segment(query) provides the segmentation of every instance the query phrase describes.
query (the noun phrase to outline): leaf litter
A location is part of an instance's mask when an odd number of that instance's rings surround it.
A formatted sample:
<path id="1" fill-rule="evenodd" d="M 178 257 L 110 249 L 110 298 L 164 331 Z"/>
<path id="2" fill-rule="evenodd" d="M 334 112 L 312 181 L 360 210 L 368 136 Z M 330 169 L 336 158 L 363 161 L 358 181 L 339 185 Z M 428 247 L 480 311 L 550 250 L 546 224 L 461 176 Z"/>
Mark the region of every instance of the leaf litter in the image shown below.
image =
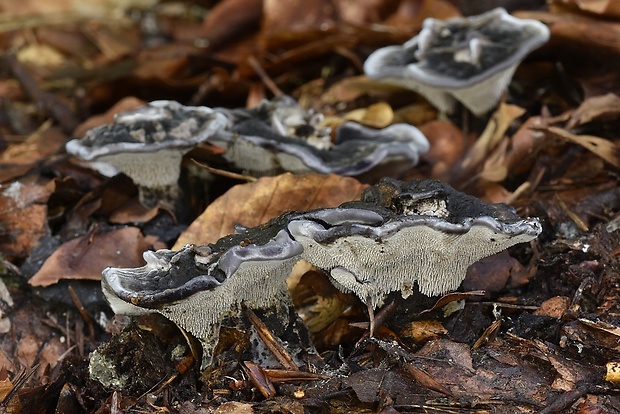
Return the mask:
<path id="1" fill-rule="evenodd" d="M 1 2 L 0 36 L 5 49 L 19 51 L 1 75 L 0 160 L 1 273 L 7 294 L 0 295 L 4 332 L 0 340 L 0 403 L 6 412 L 281 412 L 446 412 L 618 412 L 618 372 L 620 197 L 617 179 L 620 81 L 616 67 L 620 62 L 620 28 L 616 3 L 571 1 L 529 2 L 530 9 L 512 13 L 517 17 L 538 19 L 550 27 L 551 40 L 521 63 L 498 109 L 479 120 L 460 108 L 450 118 L 439 113 L 416 94 L 361 77 L 363 60 L 378 47 L 402 43 L 419 32 L 424 17 L 443 19 L 469 13 L 466 2 L 430 1 L 298 2 L 293 13 L 274 1 L 224 0 L 211 7 L 190 3 L 99 2 L 88 14 L 74 2 L 59 2 L 52 8 L 41 0 L 16 9 L 12 2 Z M 326 275 L 306 265 L 296 269 L 289 283 L 294 305 L 309 328 L 317 354 L 298 367 L 309 374 L 327 374 L 328 379 L 252 365 L 250 349 L 256 345 L 251 323 L 231 324 L 222 329 L 219 365 L 201 374 L 194 340 L 165 321 L 142 317 L 133 323 L 108 311 L 97 280 L 104 266 L 141 266 L 143 250 L 214 242 L 239 226 L 254 227 L 285 212 L 335 206 L 358 198 L 363 188 L 381 178 L 283 174 L 244 184 L 238 179 L 206 172 L 190 160 L 211 166 L 213 171 L 230 170 L 217 148 L 204 145 L 185 156 L 179 186 L 184 190 L 187 215 L 165 206 L 147 210 L 137 203 L 137 187 L 124 177 L 104 178 L 64 154 L 63 144 L 97 125 L 110 122 L 113 114 L 158 99 L 174 99 L 186 105 L 237 108 L 273 95 L 273 85 L 338 125 L 351 118 L 379 127 L 405 121 L 421 129 L 432 145 L 417 166 L 399 173 L 398 179 L 437 178 L 485 200 L 512 203 L 522 217 L 541 217 L 545 231 L 534 244 L 518 246 L 471 267 L 461 290 L 441 298 L 390 296 L 376 313 L 374 335 L 369 337 L 367 308 L 357 298 L 334 288 Z M 106 346 L 121 378 L 135 370 L 129 386 L 105 387 L 89 377 L 88 355 Z M 269 331 L 275 327 L 266 314 L 257 313 Z M 258 66 L 274 84 L 270 87 L 256 71 Z M 385 177 L 396 173 L 388 165 L 380 171 Z M 270 345 L 281 351 L 288 346 L 275 340 Z M 257 390 L 270 388 L 269 399 Z M 122 251 L 123 263 L 112 261 Z"/>

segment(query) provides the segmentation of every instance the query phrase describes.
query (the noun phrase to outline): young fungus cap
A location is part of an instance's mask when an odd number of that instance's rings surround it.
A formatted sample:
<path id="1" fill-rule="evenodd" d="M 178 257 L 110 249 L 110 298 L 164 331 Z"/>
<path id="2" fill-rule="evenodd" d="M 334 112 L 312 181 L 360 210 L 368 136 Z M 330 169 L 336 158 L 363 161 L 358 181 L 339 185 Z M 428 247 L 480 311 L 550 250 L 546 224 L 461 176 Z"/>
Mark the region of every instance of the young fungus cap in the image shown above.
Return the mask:
<path id="1" fill-rule="evenodd" d="M 281 97 L 273 101 L 266 101 L 253 110 L 218 110 L 227 115 L 229 119 L 229 126 L 216 134 L 210 142 L 226 148 L 224 157 L 237 168 L 258 175 L 267 175 L 287 171 L 295 173 L 317 172 L 327 174 L 331 173 L 348 176 L 357 176 L 380 165 L 389 163 L 395 160 L 404 161 L 409 167 L 418 163 L 419 155 L 428 151 L 429 143 L 422 133 L 415 127 L 405 124 L 395 124 L 382 129 L 373 129 L 351 122 L 347 122 L 340 126 L 336 132 L 336 142 L 332 144 L 329 133 L 323 128 L 318 127 L 316 115 L 299 107 L 292 98 L 285 99 Z"/>
<path id="2" fill-rule="evenodd" d="M 263 233 L 258 235 L 253 228 L 243 234 L 233 235 L 220 239 L 216 244 L 208 246 L 197 246 L 189 245 L 177 251 L 160 250 L 143 254 L 147 265 L 135 269 L 107 268 L 102 272 L 102 290 L 115 313 L 134 315 L 157 312 L 174 322 L 200 340 L 204 349 L 203 364 L 208 364 L 214 347 L 217 343 L 220 323 L 227 316 L 240 314 L 242 304 L 252 308 L 266 308 L 282 300 L 282 296 L 287 294 L 285 281 L 299 257 L 302 248 L 283 229 L 272 237 Z"/>
<path id="3" fill-rule="evenodd" d="M 206 107 L 183 106 L 177 102 L 161 100 L 152 102 L 144 106 L 117 115 L 113 123 L 97 127 L 88 131 L 84 138 L 71 140 L 66 145 L 67 152 L 87 162 L 103 174 L 109 176 L 122 172 L 129 176 L 137 185 L 152 188 L 177 184 L 182 156 L 198 144 L 208 139 L 219 129 L 226 125 L 226 117 Z"/>
<path id="4" fill-rule="evenodd" d="M 377 50 L 369 56 L 364 65 L 364 72 L 371 78 L 409 88 L 423 95 L 442 112 L 452 113 L 455 101 L 459 101 L 476 115 L 480 116 L 496 106 L 510 81 L 519 63 L 533 50 L 545 43 L 549 38 L 549 29 L 537 20 L 515 18 L 500 7 L 480 15 L 463 18 L 455 18 L 444 21 L 431 18 L 426 19 L 419 34 L 400 46 L 391 46 Z"/>
<path id="5" fill-rule="evenodd" d="M 456 289 L 465 277 L 467 268 L 479 259 L 499 252 L 513 245 L 534 239 L 542 231 L 538 219 L 521 219 L 509 205 L 485 203 L 474 197 L 458 192 L 446 184 L 430 180 L 413 181 L 406 183 L 387 179 L 365 191 L 362 203 L 349 203 L 339 207 L 350 212 L 352 217 L 360 214 L 358 210 L 372 210 L 383 217 L 381 223 L 346 222 L 335 224 L 300 216 L 290 221 L 288 227 L 291 236 L 303 246 L 302 258 L 320 268 L 327 270 L 341 288 L 356 293 L 365 303 L 368 299 L 376 307 L 391 291 L 401 291 L 404 297 L 409 295 L 417 284 L 421 294 L 436 295 Z"/>

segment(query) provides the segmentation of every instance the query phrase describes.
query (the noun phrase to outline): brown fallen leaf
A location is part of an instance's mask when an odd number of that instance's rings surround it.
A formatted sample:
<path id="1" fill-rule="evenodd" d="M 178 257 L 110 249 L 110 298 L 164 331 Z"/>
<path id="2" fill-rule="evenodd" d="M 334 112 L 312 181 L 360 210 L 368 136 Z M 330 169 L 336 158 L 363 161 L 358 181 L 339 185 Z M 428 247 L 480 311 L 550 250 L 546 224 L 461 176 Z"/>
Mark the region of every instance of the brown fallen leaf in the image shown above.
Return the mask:
<path id="1" fill-rule="evenodd" d="M 566 312 L 569 308 L 571 301 L 571 299 L 565 296 L 555 296 L 544 301 L 540 306 L 533 314 L 538 315 L 548 316 L 553 318 L 560 319 Z"/>
<path id="2" fill-rule="evenodd" d="M 128 9 L 141 8 L 147 9 L 155 5 L 156 0 L 131 0 L 125 1 L 103 0 L 86 0 L 82 1 L 62 0 L 50 2 L 35 0 L 27 0 L 16 2 L 9 0 L 0 0 L 0 10 L 5 14 L 4 18 L 10 20 L 18 16 L 33 15 L 48 15 L 57 17 L 61 16 L 67 18 L 79 19 L 81 20 L 85 17 L 104 20 L 116 16 L 122 16 Z"/>
<path id="3" fill-rule="evenodd" d="M 449 1 L 443 0 L 401 0 L 396 11 L 386 21 L 387 25 L 400 27 L 405 26 L 413 29 L 417 29 L 412 35 L 420 29 L 424 19 L 431 17 L 436 19 L 443 20 L 455 17 L 461 17 L 461 13 L 457 7 Z"/>
<path id="4" fill-rule="evenodd" d="M 145 223 L 156 217 L 159 212 L 159 207 L 150 208 L 143 205 L 137 198 L 133 198 L 110 214 L 109 221 L 116 224 Z"/>
<path id="5" fill-rule="evenodd" d="M 51 46 L 65 55 L 75 59 L 79 59 L 87 68 L 88 64 L 84 60 L 91 59 L 96 59 L 99 52 L 98 48 L 87 38 L 77 26 L 68 26 L 56 26 L 40 27 L 36 29 L 37 42 Z"/>
<path id="6" fill-rule="evenodd" d="M 539 405 L 546 397 L 549 390 L 548 368 L 539 363 L 524 361 L 524 357 L 514 350 L 512 345 L 500 340 L 496 340 L 481 348 L 473 355 L 468 345 L 443 339 L 439 339 L 425 344 L 423 348 L 415 354 L 416 367 L 422 370 L 436 382 L 447 387 L 455 398 L 472 398 L 479 402 L 487 400 L 500 401 L 513 401 L 517 397 L 523 406 Z M 519 369 L 501 362 L 507 360 L 520 360 Z M 508 407 L 500 405 L 495 408 L 506 412 Z"/>
<path id="7" fill-rule="evenodd" d="M 450 171 L 462 157 L 465 150 L 465 137 L 462 131 L 449 121 L 432 121 L 420 126 L 420 131 L 428 138 L 430 145 L 430 151 L 421 157 L 432 166 L 431 178 L 446 180 L 450 177 Z"/>
<path id="8" fill-rule="evenodd" d="M 617 340 L 620 339 L 620 327 L 616 325 L 601 321 L 591 321 L 584 318 L 579 318 L 579 322 L 593 329 L 609 334 L 614 336 Z"/>
<path id="9" fill-rule="evenodd" d="M 581 146 L 597 155 L 614 166 L 620 168 L 620 146 L 609 140 L 600 137 L 589 135 L 577 135 L 559 127 L 552 126 L 536 128 L 552 136 L 558 137 Z"/>
<path id="10" fill-rule="evenodd" d="M 515 196 L 515 194 L 509 191 L 504 187 L 498 183 L 482 180 L 480 180 L 478 187 L 480 198 L 486 201 L 494 203 L 506 203 L 511 204 L 507 201 Z"/>
<path id="11" fill-rule="evenodd" d="M 48 45 L 40 44 L 31 44 L 19 50 L 16 54 L 16 56 L 20 63 L 30 66 L 37 66 L 47 68 L 54 68 L 66 64 L 66 59 L 63 54 Z"/>
<path id="12" fill-rule="evenodd" d="M 543 147 L 545 143 L 545 135 L 541 132 L 532 129 L 533 127 L 543 125 L 543 120 L 539 117 L 530 117 L 518 130 L 511 138 L 505 137 L 493 151 L 488 156 L 481 172 L 480 177 L 488 181 L 501 182 L 507 178 L 509 172 L 512 174 L 518 174 L 528 170 L 534 160 L 536 155 Z"/>
<path id="13" fill-rule="evenodd" d="M 393 123 L 408 123 L 421 129 L 425 124 L 430 123 L 436 120 L 438 116 L 438 112 L 437 109 L 430 105 L 428 102 L 420 100 L 419 102 L 415 102 L 401 107 L 395 110 Z"/>
<path id="14" fill-rule="evenodd" d="M 504 288 L 513 273 L 523 273 L 527 271 L 522 264 L 511 256 L 506 250 L 495 255 L 487 257 L 471 265 L 467 270 L 467 275 L 462 285 L 464 290 L 483 290 L 490 293 L 498 292 Z"/>
<path id="15" fill-rule="evenodd" d="M 50 231 L 47 225 L 47 201 L 51 193 L 49 187 L 33 183 L 15 182 L 0 192 L 0 250 L 5 257 L 25 257 L 29 255 L 41 237 L 48 235 Z"/>
<path id="16" fill-rule="evenodd" d="M 438 320 L 420 320 L 418 321 L 413 321 L 405 325 L 401 330 L 401 335 L 404 337 L 409 338 L 415 343 L 421 343 L 440 338 L 440 337 L 449 335 L 448 332 L 444 326 Z"/>
<path id="17" fill-rule="evenodd" d="M 368 107 L 354 110 L 344 115 L 344 120 L 357 122 L 373 128 L 384 128 L 390 125 L 393 121 L 394 117 L 394 113 L 390 105 L 385 102 L 379 102 Z"/>
<path id="18" fill-rule="evenodd" d="M 620 327 L 604 321 L 599 320 L 593 321 L 583 318 L 579 318 L 578 322 L 572 322 L 567 324 L 563 327 L 563 331 L 570 340 L 578 342 L 590 347 L 594 346 L 601 347 L 616 351 L 620 351 Z"/>
<path id="19" fill-rule="evenodd" d="M 22 412 L 22 408 L 20 399 L 16 395 L 12 395 L 16 398 L 11 398 L 11 401 L 6 400 L 9 395 L 13 391 L 15 386 L 10 379 L 6 378 L 7 379 L 0 380 L 0 402 L 8 414 L 9 413 L 18 413 Z"/>
<path id="20" fill-rule="evenodd" d="M 504 137 L 504 135 L 511 123 L 525 113 L 525 109 L 514 105 L 506 104 L 502 102 L 489 121 L 485 129 L 475 143 L 463 160 L 460 166 L 462 171 L 459 176 L 466 177 L 480 165 L 487 158 L 489 153 L 499 144 Z"/>
<path id="21" fill-rule="evenodd" d="M 607 372 L 606 373 L 605 380 L 614 383 L 620 383 L 620 362 L 616 361 L 612 361 L 614 362 L 609 362 L 606 364 L 606 368 Z"/>
<path id="22" fill-rule="evenodd" d="M 187 244 L 207 244 L 216 242 L 220 238 L 233 232 L 236 224 L 248 227 L 256 226 L 278 216 L 286 211 L 309 210 L 324 207 L 334 207 L 344 202 L 357 199 L 366 186 L 353 178 L 330 175 L 309 174 L 300 176 L 288 173 L 274 177 L 263 177 L 255 182 L 235 186 L 213 202 L 180 236 L 172 249 L 178 249 Z"/>
<path id="23" fill-rule="evenodd" d="M 351 388 L 360 401 L 368 403 L 373 403 L 379 401 L 380 397 L 380 392 L 382 389 L 388 391 L 395 399 L 399 403 L 407 403 L 407 401 L 403 401 L 397 396 L 413 396 L 422 389 L 403 372 L 400 370 L 388 370 L 384 368 L 371 368 L 350 374 L 343 382 L 346 386 Z"/>
<path id="24" fill-rule="evenodd" d="M 218 407 L 214 412 L 214 414 L 251 414 L 255 413 L 254 409 L 252 404 L 239 402 L 230 401 L 222 404 L 218 406 Z"/>
<path id="25" fill-rule="evenodd" d="M 381 18 L 391 13 L 400 0 L 360 0 L 353 2 L 349 0 L 331 0 L 324 3 L 332 3 L 339 18 L 344 22 L 354 25 L 358 25 L 364 23 L 375 23 L 381 20 Z"/>
<path id="26" fill-rule="evenodd" d="M 384 128 L 394 123 L 394 111 L 388 103 L 384 102 L 378 102 L 367 107 L 355 109 L 341 116 L 330 116 L 323 118 L 322 125 L 331 128 L 333 132 L 341 125 L 347 121 L 351 121 L 359 123 L 372 128 Z"/>
<path id="27" fill-rule="evenodd" d="M 320 30 L 307 34 L 302 32 L 297 40 L 300 45 L 282 53 L 278 54 L 276 58 L 260 61 L 266 72 L 272 76 L 294 70 L 299 65 L 305 65 L 318 59 L 322 59 L 338 51 L 342 51 L 346 54 L 357 45 L 357 39 L 350 33 L 340 34 L 340 31 L 334 28 L 330 34 Z M 243 77 L 250 77 L 254 76 L 255 70 L 247 61 L 241 61 L 238 68 L 239 74 Z M 285 46 L 281 43 L 288 43 L 287 36 L 291 33 L 283 35 L 284 39 L 278 38 L 270 39 L 266 47 L 270 50 Z M 362 62 L 355 61 L 360 67 Z M 316 38 L 313 40 L 307 38 L 307 37 Z"/>
<path id="28" fill-rule="evenodd" d="M 452 302 L 464 300 L 470 297 L 480 296 L 484 296 L 485 292 L 480 290 L 476 291 L 464 292 L 455 292 L 446 294 L 439 298 L 431 308 L 423 310 L 419 314 L 421 315 L 432 311 L 438 308 L 443 307 L 448 304 Z"/>
<path id="29" fill-rule="evenodd" d="M 451 397 L 453 396 L 450 390 L 442 385 L 437 381 L 430 375 L 423 370 L 417 367 L 411 363 L 405 363 L 404 366 L 405 371 L 419 384 L 429 389 L 440 393 L 447 396 Z"/>
<path id="30" fill-rule="evenodd" d="M 360 330 L 351 325 L 351 321 L 366 320 L 367 316 L 361 312 L 361 308 L 356 307 L 357 298 L 351 294 L 344 293 L 335 288 L 325 273 L 314 270 L 310 270 L 305 272 L 294 286 L 289 285 L 294 304 L 308 329 L 313 335 L 313 341 L 318 350 L 340 345 L 345 341 L 354 341 L 359 338 Z M 293 276 L 289 277 L 288 282 L 294 277 L 295 271 L 305 261 L 301 261 L 293 271 Z"/>
<path id="31" fill-rule="evenodd" d="M 135 227 L 127 227 L 106 233 L 87 234 L 67 242 L 60 246 L 43 264 L 40 270 L 28 281 L 31 286 L 48 286 L 54 284 L 63 279 L 100 280 L 102 270 L 108 267 L 138 267 L 145 264 L 141 254 L 146 250 L 153 249 L 154 240 L 143 237 L 139 229 Z"/>
<path id="32" fill-rule="evenodd" d="M 266 39 L 276 34 L 284 33 L 299 32 L 306 32 L 315 30 L 319 31 L 322 27 L 333 26 L 336 22 L 337 16 L 334 8 L 327 5 L 325 0 L 289 0 L 286 7 L 282 7 L 282 3 L 277 0 L 263 0 L 263 8 L 261 30 L 261 38 Z"/>
<path id="33" fill-rule="evenodd" d="M 336 83 L 324 92 L 321 98 L 321 103 L 327 105 L 335 105 L 339 103 L 352 101 L 363 95 L 367 94 L 371 96 L 386 97 L 398 91 L 402 91 L 402 88 L 371 80 L 364 76 L 351 77 L 347 77 Z"/>
<path id="34" fill-rule="evenodd" d="M 572 113 L 569 120 L 566 125 L 566 129 L 570 130 L 578 126 L 586 124 L 596 120 L 603 122 L 620 118 L 620 97 L 613 93 L 609 93 L 604 95 L 592 97 L 587 99 L 576 109 Z"/>
<path id="35" fill-rule="evenodd" d="M 538 340 L 532 342 L 533 346 L 536 347 L 541 354 L 541 358 L 546 359 L 553 367 L 557 374 L 551 386 L 554 390 L 569 391 L 576 389 L 576 384 L 592 382 L 595 378 L 599 378 L 599 372 L 594 368 L 588 364 L 582 364 L 581 362 L 567 358 L 563 355 L 557 352 L 556 348 L 551 347 L 542 341 Z"/>
<path id="36" fill-rule="evenodd" d="M 67 349 L 66 342 L 62 341 L 57 337 L 53 337 L 44 343 L 35 356 L 40 365 L 36 375 L 38 378 L 42 378 L 45 374 L 45 370 L 56 367 L 61 362 Z"/>
<path id="37" fill-rule="evenodd" d="M 552 10 L 556 7 L 566 7 L 588 13 L 590 13 L 610 18 L 616 17 L 620 17 L 620 3 L 616 0 L 551 0 L 549 3 Z"/>
<path id="38" fill-rule="evenodd" d="M 610 53 L 617 54 L 620 49 L 620 25 L 613 21 L 607 21 L 582 14 L 526 11 L 523 11 L 512 14 L 516 17 L 521 18 L 530 18 L 539 20 L 548 25 L 550 27 L 552 43 L 548 46 L 569 45 L 571 51 L 577 51 L 581 54 L 589 54 Z"/>
<path id="39" fill-rule="evenodd" d="M 206 41 L 209 49 L 214 50 L 240 37 L 258 29 L 263 12 L 262 7 L 263 0 L 225 0 L 219 2 L 209 11 L 204 20 L 199 33 Z"/>
<path id="40" fill-rule="evenodd" d="M 24 141 L 10 146 L 0 155 L 0 184 L 19 177 L 25 174 L 35 167 L 38 162 L 47 159 L 64 145 L 67 139 L 66 135 L 62 133 L 60 129 L 56 127 L 50 127 L 51 122 L 46 122 L 34 133 Z"/>

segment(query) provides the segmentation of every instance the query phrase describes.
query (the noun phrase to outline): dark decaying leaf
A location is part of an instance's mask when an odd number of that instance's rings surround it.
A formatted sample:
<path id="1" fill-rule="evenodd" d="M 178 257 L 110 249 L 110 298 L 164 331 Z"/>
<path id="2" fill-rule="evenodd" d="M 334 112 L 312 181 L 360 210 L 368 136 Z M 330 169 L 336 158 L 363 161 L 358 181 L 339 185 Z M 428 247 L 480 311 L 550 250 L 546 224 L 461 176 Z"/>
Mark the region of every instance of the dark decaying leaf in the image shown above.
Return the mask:
<path id="1" fill-rule="evenodd" d="M 153 242 L 142 236 L 139 229 L 135 227 L 128 227 L 102 234 L 98 233 L 88 234 L 66 242 L 46 260 L 41 268 L 28 282 L 33 286 L 48 286 L 64 279 L 99 280 L 103 269 L 115 263 L 120 267 L 141 266 L 144 262 L 142 256 L 143 252 L 152 248 Z"/>
<path id="2" fill-rule="evenodd" d="M 60 150 L 68 137 L 55 127 L 51 127 L 51 123 L 46 123 L 42 125 L 40 130 L 35 132 L 21 143 L 13 145 L 6 149 L 0 156 L 0 182 L 4 183 L 22 176 L 33 169 L 38 163 L 49 158 L 55 153 Z"/>

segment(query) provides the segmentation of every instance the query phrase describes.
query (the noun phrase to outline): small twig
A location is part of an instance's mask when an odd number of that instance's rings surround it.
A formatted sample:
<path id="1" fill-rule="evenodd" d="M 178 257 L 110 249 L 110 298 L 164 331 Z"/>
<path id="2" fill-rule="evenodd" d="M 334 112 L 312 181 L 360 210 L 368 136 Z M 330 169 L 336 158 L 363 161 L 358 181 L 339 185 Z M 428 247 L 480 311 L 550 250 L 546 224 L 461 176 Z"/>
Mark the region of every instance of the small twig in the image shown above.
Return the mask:
<path id="1" fill-rule="evenodd" d="M 67 334 L 70 332 L 69 320 L 69 316 L 70 314 L 71 313 L 67 312 L 65 314 L 65 333 L 66 343 L 67 349 L 71 349 L 74 347 L 72 346 L 71 345 L 71 335 Z"/>
<path id="2" fill-rule="evenodd" d="M 94 338 L 94 327 L 91 319 L 88 313 L 71 285 L 69 285 L 67 289 L 68 289 L 70 295 L 77 309 L 81 316 L 83 321 L 89 326 L 89 334 L 90 338 Z"/>
<path id="3" fill-rule="evenodd" d="M 74 318 L 75 321 L 74 326 L 74 330 L 76 345 L 78 348 L 78 355 L 83 358 L 84 354 L 84 321 L 79 318 Z"/>
<path id="4" fill-rule="evenodd" d="M 345 47 L 341 46 L 337 46 L 334 51 L 338 54 L 350 61 L 353 65 L 360 73 L 364 73 L 363 67 L 363 63 L 358 56 L 349 49 Z"/>
<path id="5" fill-rule="evenodd" d="M 285 369 L 299 371 L 299 369 L 288 352 L 275 338 L 267 327 L 256 315 L 253 311 L 246 307 L 245 312 L 260 338 L 278 361 Z"/>
<path id="6" fill-rule="evenodd" d="M 14 274 L 21 277 L 23 275 L 18 267 L 4 258 L 1 259 L 2 265 L 8 270 Z M 0 212 L 0 213 L 4 213 L 2 212 Z"/>
<path id="7" fill-rule="evenodd" d="M 501 318 L 492 323 L 489 327 L 487 327 L 483 333 L 474 344 L 472 347 L 472 350 L 475 350 L 479 348 L 486 342 L 490 341 L 496 335 L 498 330 L 501 325 Z"/>
<path id="8" fill-rule="evenodd" d="M 82 318 L 85 322 L 90 323 L 91 321 L 90 316 L 89 316 L 80 300 L 75 291 L 71 285 L 70 284 L 67 288 L 67 289 L 72 299 Z"/>
<path id="9" fill-rule="evenodd" d="M 244 361 L 242 365 L 243 370 L 249 378 L 252 383 L 261 393 L 265 398 L 272 398 L 277 394 L 274 386 L 270 379 L 266 374 L 264 370 L 257 364 L 251 361 Z"/>
<path id="10" fill-rule="evenodd" d="M 119 414 L 123 412 L 120 407 L 122 398 L 119 391 L 115 390 L 112 395 L 111 402 L 110 413 L 113 414 Z"/>
<path id="11" fill-rule="evenodd" d="M 35 103 L 47 114 L 56 120 L 60 125 L 65 133 L 71 134 L 79 122 L 76 118 L 70 108 L 64 102 L 54 95 L 42 89 L 35 80 L 21 64 L 13 54 L 6 54 L 3 61 L 20 83 L 25 92 L 30 98 Z"/>
<path id="12" fill-rule="evenodd" d="M 267 87 L 275 96 L 283 96 L 284 94 L 283 92 L 275 83 L 264 70 L 258 61 L 253 55 L 248 58 L 248 62 L 254 70 L 261 80 Z"/>
<path id="13" fill-rule="evenodd" d="M 264 369 L 265 374 L 268 376 L 272 383 L 296 382 L 301 381 L 314 381 L 327 379 L 331 378 L 330 376 L 311 372 L 306 372 L 298 370 L 267 369 Z"/>
<path id="14" fill-rule="evenodd" d="M 247 175 L 239 174 L 224 170 L 214 168 L 199 162 L 194 159 L 191 159 L 192 162 L 198 166 L 214 174 L 226 177 L 245 181 L 250 182 L 256 182 L 257 178 Z"/>
<path id="15" fill-rule="evenodd" d="M 569 217 L 577 226 L 579 229 L 587 233 L 589 230 L 588 226 L 584 222 L 576 213 L 569 209 L 565 202 L 556 194 L 555 197 L 560 207 Z"/>
<path id="16" fill-rule="evenodd" d="M 29 369 L 22 372 L 17 378 L 13 387 L 5 397 L 0 403 L 0 407 L 6 408 L 10 402 L 21 388 L 23 388 L 30 378 L 34 375 L 38 368 L 41 365 L 37 363 Z"/>
<path id="17" fill-rule="evenodd" d="M 368 323 L 364 322 L 358 323 L 351 323 L 348 325 L 362 329 L 367 329 L 370 331 L 366 333 L 359 339 L 361 340 L 373 335 L 372 334 L 376 329 L 381 327 L 397 308 L 396 304 L 393 301 L 385 305 L 375 314 L 373 310 L 374 315 L 373 320 Z M 370 314 L 370 307 L 369 309 L 369 316 Z"/>
<path id="18" fill-rule="evenodd" d="M 539 414 L 547 414 L 558 413 L 562 412 L 572 405 L 580 398 L 584 396 L 587 392 L 587 390 L 578 388 L 563 393 L 559 395 L 547 406 L 540 411 L 539 410 Z"/>
<path id="19" fill-rule="evenodd" d="M 150 394 L 158 395 L 160 393 L 176 379 L 179 375 L 178 372 L 167 377 L 161 378 L 163 379 L 159 381 L 148 390 L 138 397 L 137 400 L 138 402 Z"/>
<path id="20" fill-rule="evenodd" d="M 541 307 L 530 305 L 521 305 L 513 304 L 498 302 L 470 302 L 469 305 L 477 305 L 492 306 L 502 308 L 510 309 L 529 310 L 537 310 Z"/>
<path id="21" fill-rule="evenodd" d="M 57 358 L 57 363 L 59 363 L 65 359 L 77 346 L 78 345 L 73 345 L 71 346 Z"/>

